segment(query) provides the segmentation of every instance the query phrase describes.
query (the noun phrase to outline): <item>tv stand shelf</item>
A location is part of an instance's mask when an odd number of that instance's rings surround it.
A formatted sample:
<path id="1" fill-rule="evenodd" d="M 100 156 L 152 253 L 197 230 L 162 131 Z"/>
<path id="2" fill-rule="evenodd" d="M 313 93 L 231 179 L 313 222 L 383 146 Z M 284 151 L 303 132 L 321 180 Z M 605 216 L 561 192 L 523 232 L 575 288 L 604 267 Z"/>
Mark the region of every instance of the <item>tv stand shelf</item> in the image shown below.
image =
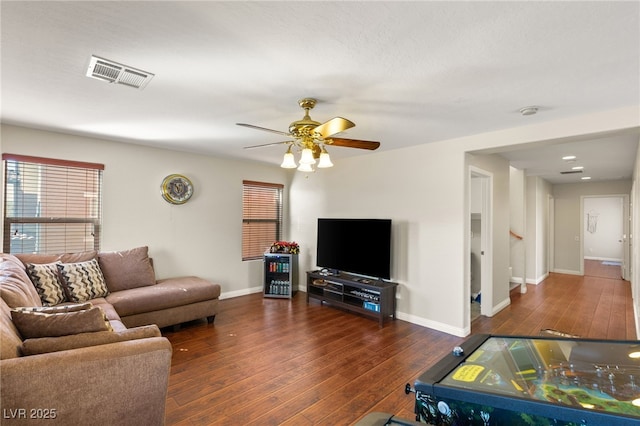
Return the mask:
<path id="1" fill-rule="evenodd" d="M 315 271 L 307 271 L 307 304 L 311 298 L 321 302 L 350 311 L 377 318 L 381 327 L 384 325 L 384 321 L 390 317 L 395 320 L 396 302 L 396 291 L 397 283 L 364 278 L 343 273 L 329 275 Z"/>

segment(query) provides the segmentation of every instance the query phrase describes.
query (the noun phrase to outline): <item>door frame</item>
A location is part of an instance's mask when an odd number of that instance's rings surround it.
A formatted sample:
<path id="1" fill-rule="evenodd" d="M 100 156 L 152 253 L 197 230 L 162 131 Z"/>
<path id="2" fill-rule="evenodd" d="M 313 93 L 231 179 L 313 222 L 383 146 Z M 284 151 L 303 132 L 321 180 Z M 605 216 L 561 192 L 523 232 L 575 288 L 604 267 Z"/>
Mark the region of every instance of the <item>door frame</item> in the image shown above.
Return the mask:
<path id="1" fill-rule="evenodd" d="M 593 195 L 582 195 L 580 198 L 580 248 L 579 252 L 580 258 L 580 275 L 584 276 L 585 271 L 584 262 L 584 229 L 585 225 L 584 221 L 585 217 L 584 206 L 584 198 L 622 198 L 623 204 L 622 212 L 623 240 L 623 265 L 621 269 L 622 278 L 625 280 L 630 280 L 630 217 L 630 203 L 628 194 L 605 194 L 599 195 L 595 194 Z"/>
<path id="2" fill-rule="evenodd" d="M 481 223 L 481 240 L 480 244 L 481 248 L 481 272 L 480 276 L 481 282 L 481 315 L 489 317 L 493 316 L 493 224 L 492 220 L 493 216 L 493 174 L 487 171 L 474 166 L 469 166 L 468 182 L 469 194 L 469 201 L 471 198 L 471 179 L 481 179 L 480 183 L 481 191 L 480 215 Z M 468 229 L 471 229 L 471 209 L 469 209 L 468 219 Z M 467 293 L 470 294 L 470 280 L 469 278 Z M 470 241 L 468 241 L 466 246 L 470 248 Z M 470 240 L 470 234 L 466 238 Z"/>

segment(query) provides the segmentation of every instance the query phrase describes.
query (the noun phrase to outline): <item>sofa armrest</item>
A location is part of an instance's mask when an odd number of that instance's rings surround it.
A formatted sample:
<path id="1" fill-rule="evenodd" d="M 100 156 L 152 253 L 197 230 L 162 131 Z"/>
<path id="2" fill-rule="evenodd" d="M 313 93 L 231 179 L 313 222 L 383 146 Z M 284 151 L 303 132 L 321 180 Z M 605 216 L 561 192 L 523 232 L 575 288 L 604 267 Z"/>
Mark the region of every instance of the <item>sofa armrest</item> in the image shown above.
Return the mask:
<path id="1" fill-rule="evenodd" d="M 160 425 L 164 424 L 165 406 L 172 350 L 171 344 L 165 337 L 153 337 L 31 356 L 0 360 L 0 404 L 3 409 L 3 425 L 17 425 L 42 424 L 43 419 L 55 417 L 55 423 L 63 424 Z"/>

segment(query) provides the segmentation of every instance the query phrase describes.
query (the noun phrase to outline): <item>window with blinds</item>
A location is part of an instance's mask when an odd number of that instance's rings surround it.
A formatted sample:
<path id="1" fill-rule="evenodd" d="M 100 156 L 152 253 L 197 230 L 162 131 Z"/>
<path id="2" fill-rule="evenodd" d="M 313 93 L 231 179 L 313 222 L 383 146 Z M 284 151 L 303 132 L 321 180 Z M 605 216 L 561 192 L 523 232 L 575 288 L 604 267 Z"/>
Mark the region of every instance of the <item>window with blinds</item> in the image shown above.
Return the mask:
<path id="1" fill-rule="evenodd" d="M 281 239 L 282 231 L 282 195 L 283 185 L 250 181 L 243 181 L 243 213 L 242 244 L 242 260 L 260 259 L 269 248 L 272 243 Z"/>
<path id="2" fill-rule="evenodd" d="M 4 172 L 4 212 L 3 253 L 57 253 L 74 252 L 100 249 L 102 171 L 105 165 L 8 154 L 3 154 Z"/>

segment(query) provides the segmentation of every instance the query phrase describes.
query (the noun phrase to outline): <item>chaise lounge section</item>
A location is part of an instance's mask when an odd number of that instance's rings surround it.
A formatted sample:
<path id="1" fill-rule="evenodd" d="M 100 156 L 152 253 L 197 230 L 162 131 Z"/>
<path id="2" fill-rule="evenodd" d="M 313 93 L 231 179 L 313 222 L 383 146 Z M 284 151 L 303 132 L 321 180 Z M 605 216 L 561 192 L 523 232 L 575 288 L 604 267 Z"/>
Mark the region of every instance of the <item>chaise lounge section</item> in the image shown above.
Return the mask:
<path id="1" fill-rule="evenodd" d="M 148 254 L 148 247 L 144 246 L 128 250 L 109 252 L 99 252 L 91 251 L 79 253 L 50 255 L 36 254 L 21 254 L 15 255 L 24 265 L 28 272 L 40 265 L 51 265 L 58 262 L 64 265 L 73 265 L 84 264 L 95 260 L 106 287 L 102 291 L 92 288 L 87 292 L 96 296 L 89 299 L 92 303 L 101 306 L 114 319 L 120 320 L 126 328 L 154 324 L 161 328 L 169 326 L 176 326 L 182 323 L 206 317 L 209 323 L 213 323 L 217 312 L 220 293 L 220 286 L 198 277 L 192 276 L 179 277 L 156 280 L 152 261 Z M 87 300 L 86 291 L 78 288 L 75 294 L 66 294 L 65 302 L 78 302 Z M 67 274 L 72 279 L 93 273 L 90 269 L 75 271 L 71 269 Z M 47 292 L 47 286 L 34 283 L 40 295 Z M 69 289 L 62 289 L 67 293 Z"/>

